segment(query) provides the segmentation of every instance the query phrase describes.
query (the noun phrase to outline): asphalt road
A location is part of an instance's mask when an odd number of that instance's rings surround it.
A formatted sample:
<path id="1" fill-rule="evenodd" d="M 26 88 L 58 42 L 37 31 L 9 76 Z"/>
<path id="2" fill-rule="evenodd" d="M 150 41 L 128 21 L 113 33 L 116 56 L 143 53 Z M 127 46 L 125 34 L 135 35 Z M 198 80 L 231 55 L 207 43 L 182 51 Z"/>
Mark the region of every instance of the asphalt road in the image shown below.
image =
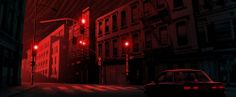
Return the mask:
<path id="1" fill-rule="evenodd" d="M 108 85 L 95 85 L 77 84 L 39 84 L 34 88 L 27 92 L 17 95 L 13 96 L 16 97 L 145 97 L 145 96 L 142 89 L 140 87 L 136 86 L 126 86 Z"/>
<path id="2" fill-rule="evenodd" d="M 22 93 L 18 95 L 14 95 L 14 97 L 146 97 L 141 86 L 128 86 L 110 85 L 98 85 L 80 84 L 67 84 L 49 83 L 46 83 L 42 84 L 37 84 L 37 86 L 26 92 Z M 230 89 L 226 89 L 226 97 L 236 97 L 236 88 L 228 88 Z"/>

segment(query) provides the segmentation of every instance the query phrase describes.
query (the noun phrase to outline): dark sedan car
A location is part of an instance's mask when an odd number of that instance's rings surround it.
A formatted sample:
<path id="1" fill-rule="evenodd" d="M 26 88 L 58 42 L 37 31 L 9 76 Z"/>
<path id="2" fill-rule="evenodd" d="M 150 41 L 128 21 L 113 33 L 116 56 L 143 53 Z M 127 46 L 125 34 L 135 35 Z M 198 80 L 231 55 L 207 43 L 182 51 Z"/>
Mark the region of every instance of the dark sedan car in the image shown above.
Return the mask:
<path id="1" fill-rule="evenodd" d="M 148 97 L 225 97 L 224 91 L 224 87 L 223 83 L 218 82 L 214 82 L 206 73 L 200 70 L 186 69 L 177 69 L 173 70 L 166 70 L 160 73 L 160 74 L 155 80 L 148 84 L 144 86 L 145 91 L 144 91 L 147 96 Z"/>

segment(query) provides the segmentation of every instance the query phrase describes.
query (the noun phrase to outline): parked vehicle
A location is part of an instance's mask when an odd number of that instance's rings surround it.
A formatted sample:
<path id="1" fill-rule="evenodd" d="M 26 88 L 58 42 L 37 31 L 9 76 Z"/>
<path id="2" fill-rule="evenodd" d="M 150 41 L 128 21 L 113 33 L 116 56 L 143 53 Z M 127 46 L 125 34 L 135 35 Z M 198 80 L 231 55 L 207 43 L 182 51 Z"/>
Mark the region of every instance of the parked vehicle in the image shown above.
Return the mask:
<path id="1" fill-rule="evenodd" d="M 144 91 L 147 96 L 148 97 L 194 97 L 225 97 L 225 92 L 224 94 L 225 89 L 224 88 L 224 84 L 220 82 L 216 82 L 211 79 L 205 72 L 201 70 L 185 69 L 176 69 L 174 70 L 166 70 L 160 73 L 160 74 L 155 80 L 150 83 L 146 84 L 144 87 L 145 90 Z"/>

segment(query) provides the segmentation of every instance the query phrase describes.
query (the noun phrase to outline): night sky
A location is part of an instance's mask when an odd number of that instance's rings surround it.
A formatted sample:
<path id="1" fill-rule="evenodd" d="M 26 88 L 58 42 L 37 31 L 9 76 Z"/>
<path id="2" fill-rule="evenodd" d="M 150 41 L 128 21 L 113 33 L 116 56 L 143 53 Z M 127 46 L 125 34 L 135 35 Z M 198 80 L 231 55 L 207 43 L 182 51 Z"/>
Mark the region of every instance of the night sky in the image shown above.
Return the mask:
<path id="1" fill-rule="evenodd" d="M 87 8 L 89 4 L 90 6 L 90 10 L 92 11 L 90 15 L 93 20 L 89 21 L 92 22 L 97 18 L 102 15 L 112 10 L 113 10 L 123 4 L 129 2 L 129 0 L 38 0 L 37 15 L 38 22 L 44 20 L 54 19 L 61 18 L 72 18 L 77 19 L 81 15 L 81 11 L 85 8 Z M 26 57 L 26 50 L 30 47 L 33 37 L 34 28 L 35 10 L 35 1 L 37 0 L 26 0 L 25 19 L 24 25 L 23 42 L 24 46 L 23 47 L 23 57 Z M 36 40 L 40 40 L 58 27 L 63 23 L 66 23 L 64 22 L 54 22 L 56 23 L 51 23 L 41 24 L 37 23 L 37 35 Z M 90 23 L 92 27 L 94 26 L 93 23 Z"/>
<path id="2" fill-rule="evenodd" d="M 90 0 L 38 0 L 37 15 L 38 22 L 37 25 L 37 33 L 36 40 L 40 40 L 41 39 L 65 22 L 58 22 L 52 23 L 40 24 L 39 21 L 51 19 L 54 19 L 68 17 L 76 19 L 81 14 L 81 10 L 87 7 L 88 5 L 88 1 Z M 35 1 L 37 0 L 26 0 L 25 18 L 24 23 L 23 43 L 24 44 L 23 52 L 23 54 L 25 58 L 25 53 L 26 51 L 30 46 L 33 40 L 34 27 L 35 11 Z"/>

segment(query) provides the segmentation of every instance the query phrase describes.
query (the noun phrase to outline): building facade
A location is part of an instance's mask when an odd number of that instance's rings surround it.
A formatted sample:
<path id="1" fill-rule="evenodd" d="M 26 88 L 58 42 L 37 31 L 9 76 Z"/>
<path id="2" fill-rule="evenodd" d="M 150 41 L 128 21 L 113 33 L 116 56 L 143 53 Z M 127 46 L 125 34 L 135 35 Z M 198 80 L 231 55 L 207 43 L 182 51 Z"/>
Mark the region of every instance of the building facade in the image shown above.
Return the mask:
<path id="1" fill-rule="evenodd" d="M 89 7 L 88 7 L 83 10 L 82 9 L 82 14 L 79 20 L 83 20 L 82 19 L 86 22 L 83 23 L 80 21 L 76 23 L 75 23 L 70 27 L 69 34 L 69 43 L 68 41 L 69 47 L 69 61 L 68 63 L 71 69 L 70 70 L 70 76 L 71 82 L 78 83 L 88 83 L 90 82 L 89 78 L 92 77 L 96 77 L 94 73 L 89 73 L 91 72 L 91 68 L 88 67 L 91 67 L 91 58 L 90 53 L 94 53 L 92 49 L 91 49 L 89 45 L 91 43 L 89 38 L 90 32 L 89 26 L 90 11 Z"/>
<path id="2" fill-rule="evenodd" d="M 51 82 L 49 81 L 55 82 L 59 82 L 66 81 L 67 79 L 67 69 L 68 71 L 67 64 L 68 46 L 67 42 L 68 44 L 69 31 L 68 26 L 65 24 L 63 24 L 54 31 L 47 36 L 38 43 L 38 48 L 36 58 L 36 64 L 34 68 L 35 75 L 35 79 L 36 81 L 45 82 Z"/>
<path id="3" fill-rule="evenodd" d="M 138 83 L 142 82 L 143 72 L 142 67 L 143 69 L 143 55 L 142 51 L 144 46 L 143 40 L 144 40 L 142 36 L 144 36 L 142 23 L 140 19 L 142 15 L 142 3 L 138 0 L 132 0 L 132 1 L 117 8 L 112 11 L 107 13 L 96 20 L 96 47 L 97 57 L 100 57 L 102 61 L 100 69 L 100 73 L 101 79 L 103 83 L 110 84 L 125 84 L 129 82 L 134 83 Z M 131 58 L 129 64 L 130 69 L 127 71 L 126 70 L 125 63 L 125 56 L 127 52 Z M 128 49 L 129 50 L 126 50 L 124 44 L 127 40 L 131 45 Z M 129 72 L 129 76 L 126 75 L 126 72 L 128 72 Z"/>
<path id="4" fill-rule="evenodd" d="M 160 71 L 167 69 L 176 68 L 195 68 L 197 64 L 193 62 L 193 60 L 197 61 L 195 57 L 196 57 L 198 49 L 195 25 L 195 18 L 193 12 L 192 0 L 133 0 L 128 3 L 96 19 L 96 37 L 97 55 L 102 58 L 102 64 L 103 70 L 102 79 L 105 79 L 106 83 L 122 83 L 141 84 L 145 83 L 154 79 Z M 125 72 L 125 55 L 127 50 L 124 46 L 125 41 L 127 41 L 131 44 L 128 48 L 129 62 L 128 71 L 129 75 L 127 76 Z"/>
<path id="5" fill-rule="evenodd" d="M 4 86 L 8 86 L 19 85 L 21 81 L 21 77 L 20 70 L 21 66 L 22 48 L 22 39 L 23 25 L 24 15 L 25 5 L 25 1 L 23 0 L 17 0 L 19 1 L 11 0 L 1 0 L 0 3 L 0 87 Z"/>
<path id="6" fill-rule="evenodd" d="M 236 71 L 236 58 L 235 54 L 234 54 L 236 50 L 235 48 L 236 22 L 236 14 L 235 16 L 236 10 L 236 1 L 234 0 L 199 0 L 196 4 L 196 14 L 197 26 L 198 34 L 199 50 L 204 56 L 202 60 L 203 68 L 204 69 L 210 73 L 214 78 L 215 79 L 219 81 L 222 81 L 228 84 L 234 84 L 236 81 L 235 77 L 233 77 Z"/>
<path id="7" fill-rule="evenodd" d="M 197 68 L 198 56 L 197 57 L 198 51 L 198 47 L 196 33 L 195 16 L 194 18 L 193 4 L 194 4 L 192 0 L 146 0 L 143 4 L 144 11 L 143 20 L 145 33 L 144 37 L 145 45 L 144 53 L 145 57 L 145 63 L 147 68 L 144 68 L 147 70 L 146 75 L 146 80 L 149 81 L 154 79 L 158 75 L 160 71 L 167 69 L 180 68 Z"/>

